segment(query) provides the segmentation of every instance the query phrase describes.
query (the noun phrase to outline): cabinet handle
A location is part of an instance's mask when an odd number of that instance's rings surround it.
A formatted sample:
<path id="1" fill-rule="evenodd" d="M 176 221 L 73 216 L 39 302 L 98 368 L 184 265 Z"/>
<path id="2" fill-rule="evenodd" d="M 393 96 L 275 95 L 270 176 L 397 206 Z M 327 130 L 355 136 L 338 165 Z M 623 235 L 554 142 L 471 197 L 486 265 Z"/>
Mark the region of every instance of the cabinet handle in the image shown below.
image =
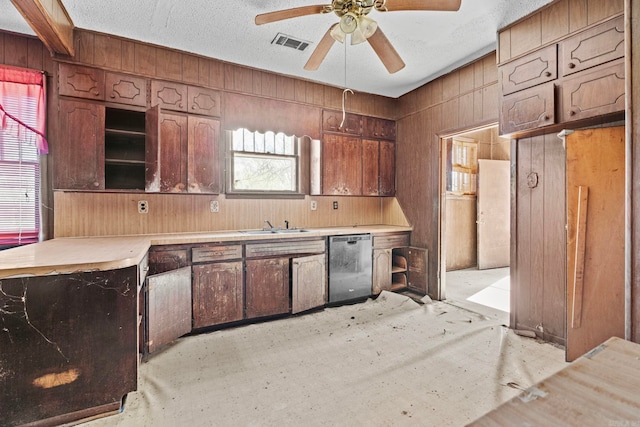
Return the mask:
<path id="1" fill-rule="evenodd" d="M 568 65 L 568 68 L 572 69 L 575 68 L 576 65 L 574 63 L 570 62 Z"/>
<path id="2" fill-rule="evenodd" d="M 94 188 L 95 187 L 99 187 L 99 182 L 95 181 L 93 183 Z"/>
<path id="3" fill-rule="evenodd" d="M 96 90 L 95 92 L 94 90 L 94 95 L 97 96 L 99 96 L 100 92 Z"/>
<path id="4" fill-rule="evenodd" d="M 109 96 L 113 99 L 117 97 L 116 96 L 115 93 L 113 93 Z"/>
<path id="5" fill-rule="evenodd" d="M 573 116 L 577 113 L 573 110 L 570 110 L 569 113 L 570 116 Z"/>
<path id="6" fill-rule="evenodd" d="M 543 121 L 545 121 L 549 120 L 549 116 L 547 115 L 543 115 L 542 118 Z"/>
<path id="7" fill-rule="evenodd" d="M 551 77 L 552 73 L 548 71 L 544 73 L 545 77 Z"/>

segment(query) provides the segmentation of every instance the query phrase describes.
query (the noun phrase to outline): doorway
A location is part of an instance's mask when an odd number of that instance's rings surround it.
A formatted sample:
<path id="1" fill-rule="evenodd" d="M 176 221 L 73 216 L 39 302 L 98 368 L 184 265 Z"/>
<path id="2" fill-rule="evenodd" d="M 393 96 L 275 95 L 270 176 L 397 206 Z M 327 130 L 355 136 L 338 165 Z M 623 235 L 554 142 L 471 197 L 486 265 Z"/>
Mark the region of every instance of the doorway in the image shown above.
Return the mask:
<path id="1" fill-rule="evenodd" d="M 440 222 L 440 298 L 454 304 L 495 316 L 509 316 L 509 284 L 510 204 L 510 139 L 499 137 L 497 124 L 483 128 L 441 137 Z"/>

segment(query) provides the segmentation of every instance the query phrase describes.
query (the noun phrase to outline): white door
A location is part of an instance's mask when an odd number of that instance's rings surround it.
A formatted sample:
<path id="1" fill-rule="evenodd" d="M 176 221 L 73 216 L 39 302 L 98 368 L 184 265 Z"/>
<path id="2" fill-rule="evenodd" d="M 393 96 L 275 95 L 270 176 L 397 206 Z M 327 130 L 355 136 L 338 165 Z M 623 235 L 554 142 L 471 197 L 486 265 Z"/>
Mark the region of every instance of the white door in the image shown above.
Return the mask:
<path id="1" fill-rule="evenodd" d="M 504 160 L 487 160 L 479 159 L 478 164 L 477 207 L 477 257 L 478 269 L 489 269 L 509 266 L 510 256 L 510 161 Z"/>

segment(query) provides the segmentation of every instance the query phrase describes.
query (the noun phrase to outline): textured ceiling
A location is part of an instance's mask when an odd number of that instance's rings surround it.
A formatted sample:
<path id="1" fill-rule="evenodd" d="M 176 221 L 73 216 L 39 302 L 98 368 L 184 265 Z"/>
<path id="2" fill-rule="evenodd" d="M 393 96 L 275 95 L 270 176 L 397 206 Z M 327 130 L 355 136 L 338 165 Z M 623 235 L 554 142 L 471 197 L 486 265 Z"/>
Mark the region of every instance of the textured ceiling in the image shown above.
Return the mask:
<path id="1" fill-rule="evenodd" d="M 359 91 L 394 97 L 398 97 L 435 78 L 495 49 L 497 31 L 553 0 L 463 0 L 458 12 L 403 11 L 382 13 L 374 10 L 368 15 L 377 22 L 406 64 L 405 68 L 394 74 L 389 74 L 368 44 L 352 45 L 335 44 L 317 71 L 305 71 L 303 67 L 318 42 L 330 26 L 338 20 L 335 14 L 306 16 L 258 26 L 253 23 L 257 14 L 313 4 L 329 4 L 325 2 L 295 0 L 186 0 L 62 0 L 76 27 L 148 42 L 227 61 Z M 34 34 L 9 0 L 0 0 L 0 29 L 21 33 Z M 312 43 L 304 52 L 270 43 L 279 32 Z"/>

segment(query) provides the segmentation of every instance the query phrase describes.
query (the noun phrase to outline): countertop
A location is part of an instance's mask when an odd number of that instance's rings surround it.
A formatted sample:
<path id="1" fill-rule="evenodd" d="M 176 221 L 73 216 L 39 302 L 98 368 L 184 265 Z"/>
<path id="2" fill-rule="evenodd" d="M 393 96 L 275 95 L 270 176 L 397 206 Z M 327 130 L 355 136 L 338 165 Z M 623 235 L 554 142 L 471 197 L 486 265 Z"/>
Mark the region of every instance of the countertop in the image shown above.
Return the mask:
<path id="1" fill-rule="evenodd" d="M 360 226 L 311 228 L 302 233 L 268 234 L 248 234 L 242 230 L 234 231 L 201 232 L 193 233 L 177 233 L 98 237 L 58 238 L 10 249 L 0 251 L 0 278 L 48 275 L 70 273 L 80 271 L 107 270 L 123 268 L 139 264 L 151 246 L 173 244 L 241 242 L 279 239 L 277 240 L 321 237 L 335 235 L 400 232 L 411 231 L 411 227 L 387 225 L 358 225 Z"/>

